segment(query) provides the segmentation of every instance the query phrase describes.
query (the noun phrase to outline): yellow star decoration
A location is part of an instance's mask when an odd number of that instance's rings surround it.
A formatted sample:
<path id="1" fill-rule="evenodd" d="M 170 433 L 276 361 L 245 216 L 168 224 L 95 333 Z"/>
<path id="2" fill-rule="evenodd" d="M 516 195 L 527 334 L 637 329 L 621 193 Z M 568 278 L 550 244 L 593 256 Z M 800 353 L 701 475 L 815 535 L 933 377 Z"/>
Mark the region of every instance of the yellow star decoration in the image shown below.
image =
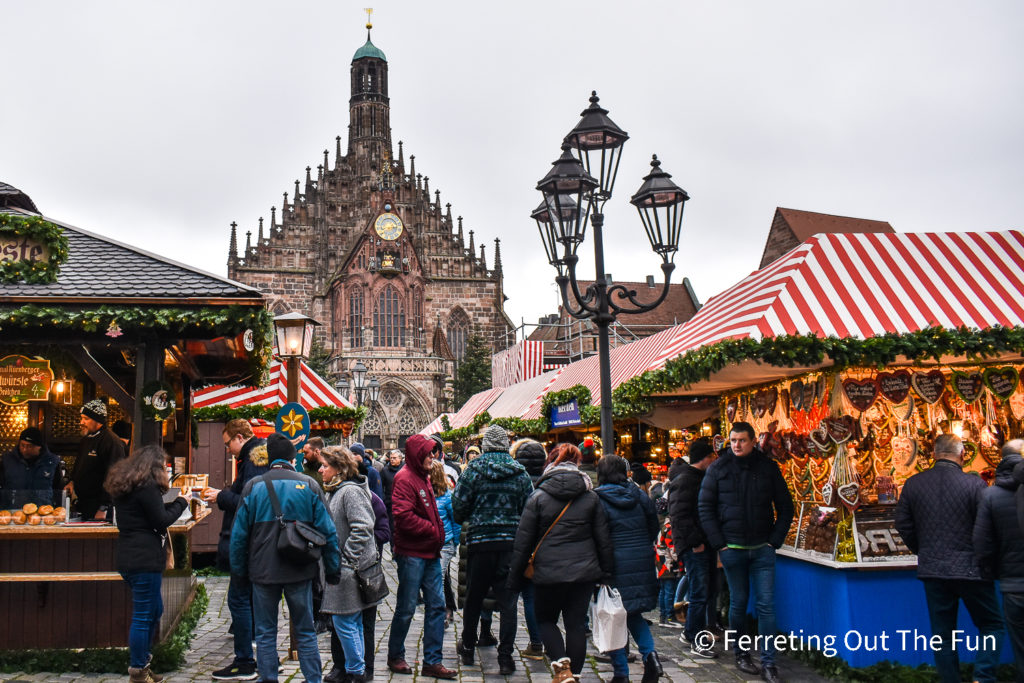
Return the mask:
<path id="1" fill-rule="evenodd" d="M 293 408 L 288 414 L 282 417 L 282 431 L 288 433 L 290 437 L 294 437 L 297 432 L 303 430 L 303 422 L 304 416 L 296 413 Z"/>

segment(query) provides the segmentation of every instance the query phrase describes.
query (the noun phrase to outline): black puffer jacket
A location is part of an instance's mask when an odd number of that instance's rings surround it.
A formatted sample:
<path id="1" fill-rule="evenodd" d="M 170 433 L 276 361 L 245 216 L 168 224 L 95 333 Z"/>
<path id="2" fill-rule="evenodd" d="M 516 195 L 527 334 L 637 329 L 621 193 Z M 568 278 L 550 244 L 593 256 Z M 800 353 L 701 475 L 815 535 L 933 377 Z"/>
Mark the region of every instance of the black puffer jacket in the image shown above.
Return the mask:
<path id="1" fill-rule="evenodd" d="M 405 464 L 401 464 L 394 466 L 389 463 L 379 472 L 383 493 L 383 500 L 388 513 L 389 519 L 392 513 L 392 492 L 394 484 L 394 478 L 397 473 Z"/>
<path id="2" fill-rule="evenodd" d="M 1003 458 L 998 467 L 994 484 L 983 492 L 974 527 L 973 540 L 975 555 L 983 578 L 996 578 L 1000 580 L 1000 589 L 1004 592 L 1024 593 L 1024 533 L 1019 522 L 1017 506 L 1020 484 L 1014 479 L 1013 472 L 1015 466 L 1024 461 L 1018 454 Z"/>
<path id="3" fill-rule="evenodd" d="M 895 525 L 907 546 L 918 555 L 917 578 L 981 580 L 980 571 L 975 561 L 973 545 L 973 533 L 978 505 L 986 485 L 979 476 L 962 472 L 962 466 L 948 460 L 939 460 L 929 469 L 910 477 L 904 485 L 896 510 Z"/>
<path id="4" fill-rule="evenodd" d="M 657 605 L 659 587 L 656 573 L 654 545 L 659 531 L 658 517 L 650 497 L 630 481 L 623 484 L 605 484 L 594 490 L 602 501 L 609 527 L 614 559 L 614 585 L 620 593 L 626 612 L 639 612 L 651 610 Z"/>
<path id="5" fill-rule="evenodd" d="M 250 480 L 265 473 L 270 469 L 265 440 L 253 437 L 242 445 L 238 456 L 237 475 L 230 487 L 221 490 L 218 494 L 216 500 L 219 509 L 223 511 L 222 526 L 219 537 L 217 552 L 217 567 L 223 571 L 230 571 L 230 538 L 236 512 L 240 504 L 242 491 Z"/>
<path id="6" fill-rule="evenodd" d="M 115 516 L 119 534 L 117 544 L 117 571 L 163 572 L 166 562 L 166 552 L 164 544 L 167 529 L 182 513 L 188 505 L 186 499 L 180 496 L 170 503 L 163 503 L 162 493 L 156 484 L 152 483 L 136 489 L 114 500 Z"/>
<path id="7" fill-rule="evenodd" d="M 695 548 L 707 542 L 707 538 L 701 526 L 698 514 L 698 497 L 706 471 L 684 463 L 678 467 L 676 476 L 669 483 L 669 515 L 671 522 L 673 543 L 680 558 L 685 550 Z"/>
<path id="8" fill-rule="evenodd" d="M 538 542 L 555 520 L 568 502 L 573 501 L 569 508 L 543 541 L 535 559 L 533 582 L 540 585 L 574 582 L 611 582 L 614 569 L 614 561 L 609 529 L 604 510 L 599 498 L 587 485 L 586 475 L 580 472 L 572 465 L 551 467 L 540 479 L 536 490 L 527 501 L 517 532 L 509 575 L 509 585 L 516 590 L 520 588 L 525 567 Z"/>
<path id="9" fill-rule="evenodd" d="M 542 444 L 532 439 L 522 439 L 515 442 L 510 449 L 510 453 L 514 459 L 524 466 L 535 489 L 543 471 L 547 454 Z"/>
<path id="10" fill-rule="evenodd" d="M 791 496 L 777 464 L 756 448 L 748 455 L 740 459 L 730 450 L 713 463 L 707 470 L 699 492 L 698 505 L 700 524 L 712 548 L 718 551 L 728 545 L 756 546 L 766 543 L 777 549 L 781 547 L 792 521 L 794 510 Z"/>

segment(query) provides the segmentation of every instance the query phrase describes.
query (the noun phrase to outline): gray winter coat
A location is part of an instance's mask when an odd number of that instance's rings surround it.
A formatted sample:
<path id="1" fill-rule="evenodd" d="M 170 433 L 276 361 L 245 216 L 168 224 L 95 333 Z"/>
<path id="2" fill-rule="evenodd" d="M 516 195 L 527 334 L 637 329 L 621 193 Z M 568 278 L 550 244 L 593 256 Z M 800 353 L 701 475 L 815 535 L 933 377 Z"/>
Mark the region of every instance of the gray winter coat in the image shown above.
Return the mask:
<path id="1" fill-rule="evenodd" d="M 337 528 L 341 559 L 340 582 L 336 585 L 326 585 L 320 612 L 331 614 L 354 614 L 376 603 L 365 603 L 361 600 L 356 580 L 354 567 L 365 569 L 379 562 L 373 536 L 375 519 L 371 503 L 370 492 L 365 476 L 359 475 L 354 479 L 343 482 L 340 487 L 331 494 L 328 504 L 328 510 Z"/>

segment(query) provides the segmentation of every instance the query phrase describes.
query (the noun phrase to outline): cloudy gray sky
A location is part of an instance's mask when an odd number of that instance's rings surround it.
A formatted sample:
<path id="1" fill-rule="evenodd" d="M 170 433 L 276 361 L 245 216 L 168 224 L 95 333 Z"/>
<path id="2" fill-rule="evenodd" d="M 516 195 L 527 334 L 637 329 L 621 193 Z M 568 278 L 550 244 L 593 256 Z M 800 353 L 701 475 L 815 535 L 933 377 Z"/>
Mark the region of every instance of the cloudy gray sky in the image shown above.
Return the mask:
<path id="1" fill-rule="evenodd" d="M 756 268 L 775 206 L 890 221 L 898 231 L 994 230 L 1024 227 L 1024 4 L 1019 2 L 815 1 L 611 2 L 404 2 L 375 1 L 373 41 L 389 58 L 392 133 L 441 195 L 490 246 L 501 236 L 510 316 L 530 322 L 555 308 L 556 290 L 529 212 L 540 200 L 534 186 L 558 154 L 558 145 L 596 88 L 612 118 L 631 134 L 607 215 L 608 269 L 617 280 L 638 279 L 657 270 L 629 197 L 639 186 L 652 152 L 692 197 L 686 209 L 679 266 L 704 301 Z M 250 230 L 311 166 L 348 131 L 349 61 L 365 38 L 363 2 L 48 2 L 5 0 L 0 7 L 5 28 L 0 50 L 4 71 L 0 118 L 0 179 L 27 191 L 45 214 L 223 275 L 231 220 Z"/>

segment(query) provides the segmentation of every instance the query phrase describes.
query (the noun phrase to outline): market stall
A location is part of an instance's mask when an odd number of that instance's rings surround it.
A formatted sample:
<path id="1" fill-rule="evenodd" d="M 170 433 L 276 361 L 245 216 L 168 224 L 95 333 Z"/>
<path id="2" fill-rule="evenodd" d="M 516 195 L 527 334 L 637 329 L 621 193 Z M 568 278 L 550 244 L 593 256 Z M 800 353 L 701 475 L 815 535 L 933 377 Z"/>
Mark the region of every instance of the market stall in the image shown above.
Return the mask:
<path id="1" fill-rule="evenodd" d="M 270 320 L 258 291 L 39 215 L 32 201 L 20 193 L 0 211 L 0 319 L 0 452 L 21 454 L 23 430 L 32 427 L 67 472 L 73 472 L 81 452 L 80 414 L 86 404 L 102 412 L 107 426 L 121 419 L 127 423 L 132 445 L 160 444 L 167 451 L 170 474 L 191 472 L 189 401 L 191 385 L 202 382 L 258 381 L 267 366 Z M 3 484 L 0 525 L 0 649 L 71 648 L 126 645 L 131 608 L 130 592 L 113 565 L 117 528 L 106 521 L 78 517 L 76 499 L 67 497 L 59 480 L 45 490 L 20 490 L 10 480 Z M 192 598 L 195 585 L 188 562 L 191 530 L 205 512 L 195 506 L 171 528 L 179 568 L 169 571 L 163 583 L 164 615 L 160 637 L 164 637 Z M 56 464 L 51 479 L 63 476 Z"/>
<path id="2" fill-rule="evenodd" d="M 938 433 L 956 433 L 968 449 L 966 470 L 991 480 L 1003 440 L 1024 435 L 1024 391 L 1019 380 L 1024 362 L 1024 233 L 977 233 L 820 235 L 709 301 L 691 321 L 681 326 L 649 371 L 621 386 L 616 397 L 627 404 L 718 394 L 723 439 L 735 421 L 753 423 L 761 448 L 777 460 L 793 495 L 797 514 L 778 560 L 776 598 L 779 628 L 784 632 L 838 636 L 838 654 L 856 667 L 891 658 L 910 665 L 932 661 L 928 648 L 866 648 L 842 638 L 851 631 L 866 635 L 930 632 L 923 592 L 915 576 L 916 560 L 893 527 L 894 507 L 905 479 L 931 465 L 931 446 Z M 965 613 L 960 621 L 972 633 Z"/>

